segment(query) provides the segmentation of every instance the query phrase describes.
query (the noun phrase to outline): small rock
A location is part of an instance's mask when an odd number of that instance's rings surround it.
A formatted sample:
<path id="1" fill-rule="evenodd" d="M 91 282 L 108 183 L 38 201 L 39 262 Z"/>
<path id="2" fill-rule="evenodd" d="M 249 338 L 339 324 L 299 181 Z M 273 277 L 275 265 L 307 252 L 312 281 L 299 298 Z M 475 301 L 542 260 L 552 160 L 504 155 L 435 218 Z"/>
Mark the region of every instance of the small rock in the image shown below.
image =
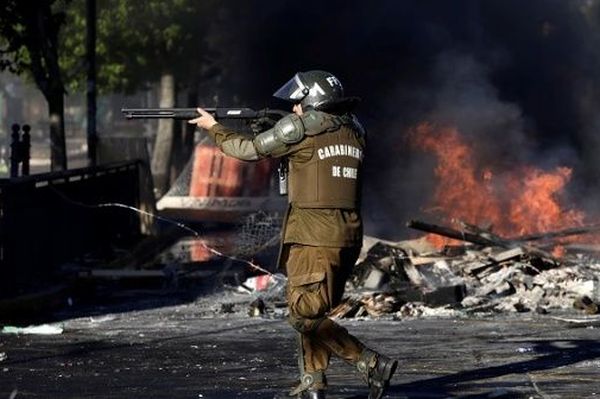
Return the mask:
<path id="1" fill-rule="evenodd" d="M 598 304 L 594 303 L 588 296 L 583 296 L 583 297 L 576 299 L 573 305 L 575 309 L 583 310 L 586 314 L 590 314 L 590 315 L 599 313 L 599 308 Z"/>
<path id="2" fill-rule="evenodd" d="M 266 312 L 266 306 L 264 302 L 261 298 L 258 298 L 250 304 L 249 307 L 248 315 L 251 317 L 257 317 L 265 314 Z"/>
<path id="3" fill-rule="evenodd" d="M 221 306 L 220 312 L 223 313 L 234 313 L 234 308 L 235 304 L 233 303 L 222 303 Z"/>
<path id="4" fill-rule="evenodd" d="M 525 312 L 529 312 L 530 310 L 527 306 L 520 302 L 518 302 L 513 305 L 513 306 L 517 312 L 521 313 Z"/>
<path id="5" fill-rule="evenodd" d="M 546 308 L 539 306 L 537 307 L 536 307 L 535 311 L 537 312 L 535 313 L 542 314 L 547 314 L 548 312 L 548 310 Z"/>

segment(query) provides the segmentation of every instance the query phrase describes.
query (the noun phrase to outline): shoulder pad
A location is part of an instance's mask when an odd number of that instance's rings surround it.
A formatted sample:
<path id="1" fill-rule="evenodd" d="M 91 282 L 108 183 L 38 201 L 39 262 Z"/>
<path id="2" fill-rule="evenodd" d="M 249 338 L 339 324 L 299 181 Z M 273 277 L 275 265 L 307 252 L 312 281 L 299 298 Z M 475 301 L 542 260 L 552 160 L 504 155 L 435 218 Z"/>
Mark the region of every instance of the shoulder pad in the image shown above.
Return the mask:
<path id="1" fill-rule="evenodd" d="M 289 114 L 279 120 L 275 125 L 273 129 L 275 134 L 283 143 L 290 144 L 296 143 L 302 140 L 304 136 L 305 129 L 303 124 L 299 116 L 295 114 Z"/>
<path id="2" fill-rule="evenodd" d="M 304 137 L 305 133 L 305 129 L 300 117 L 294 114 L 289 114 L 282 118 L 270 129 L 257 135 L 254 140 L 254 143 L 260 153 L 268 155 L 285 147 L 290 144 L 294 144 L 300 142 Z"/>
<path id="3" fill-rule="evenodd" d="M 335 116 L 323 112 L 311 110 L 304 113 L 301 117 L 303 123 L 305 128 L 305 134 L 309 136 L 316 135 L 329 131 L 338 127 L 340 124 Z"/>

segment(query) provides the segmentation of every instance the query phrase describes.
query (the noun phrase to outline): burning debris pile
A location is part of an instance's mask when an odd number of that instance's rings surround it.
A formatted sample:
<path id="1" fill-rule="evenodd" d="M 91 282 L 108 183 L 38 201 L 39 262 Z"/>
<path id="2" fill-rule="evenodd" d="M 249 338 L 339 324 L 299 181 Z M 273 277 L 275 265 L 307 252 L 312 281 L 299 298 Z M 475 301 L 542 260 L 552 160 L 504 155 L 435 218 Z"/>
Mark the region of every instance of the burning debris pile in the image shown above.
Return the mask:
<path id="1" fill-rule="evenodd" d="M 445 225 L 435 225 L 417 221 L 408 222 L 408 227 L 427 233 L 422 239 L 399 242 L 379 242 L 364 246 L 369 250 L 356 266 L 349 298 L 332 313 L 338 317 L 392 314 L 400 316 L 415 315 L 435 309 L 438 314 L 444 309 L 472 312 L 489 311 L 534 311 L 545 313 L 551 309 L 576 307 L 588 313 L 598 313 L 598 306 L 593 302 L 600 299 L 598 279 L 600 264 L 587 254 L 600 254 L 600 225 L 593 222 L 600 219 L 579 209 L 565 189 L 572 178 L 572 169 L 565 166 L 548 166 L 541 168 L 528 164 L 526 159 L 533 159 L 515 147 L 513 151 L 499 151 L 495 140 L 473 140 L 473 132 L 461 133 L 457 127 L 432 123 L 419 123 L 406 136 L 409 147 L 424 153 L 424 165 L 431 161 L 432 174 L 420 179 L 431 183 L 430 201 L 421 208 L 422 212 L 433 216 Z"/>
<path id="2" fill-rule="evenodd" d="M 575 254 L 564 253 L 561 257 L 544 250 L 551 241 L 568 236 L 598 231 L 600 227 L 596 225 L 541 234 L 533 234 L 509 240 L 477 227 L 464 224 L 460 230 L 412 220 L 407 226 L 442 237 L 454 239 L 453 243 L 445 245 L 439 250 L 432 243 L 431 236 L 396 243 L 379 241 L 372 245 L 356 266 L 351 281 L 354 290 L 349 290 L 350 296 L 331 313 L 333 317 L 381 316 L 385 314 L 394 314 L 398 316 L 416 316 L 438 307 L 437 314 L 458 309 L 468 313 L 489 311 L 510 312 L 534 311 L 545 314 L 552 309 L 578 308 L 588 313 L 598 313 L 598 307 L 594 302 L 599 295 L 598 277 L 600 263 L 581 253 L 582 246 L 565 246 L 560 250 L 570 252 L 576 249 Z M 545 240 L 544 245 L 530 243 Z"/>

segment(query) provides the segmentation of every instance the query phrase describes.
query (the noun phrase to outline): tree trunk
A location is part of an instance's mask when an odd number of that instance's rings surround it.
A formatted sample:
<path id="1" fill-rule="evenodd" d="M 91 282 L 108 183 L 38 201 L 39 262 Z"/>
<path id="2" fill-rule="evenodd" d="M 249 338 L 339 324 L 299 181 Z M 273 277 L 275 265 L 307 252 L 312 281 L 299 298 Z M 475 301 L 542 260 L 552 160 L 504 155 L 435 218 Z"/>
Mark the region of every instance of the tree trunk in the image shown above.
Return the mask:
<path id="1" fill-rule="evenodd" d="M 171 154 L 171 160 L 170 164 L 168 184 L 170 188 L 178 176 L 181 170 L 182 160 L 183 138 L 182 134 L 184 129 L 182 128 L 183 122 L 178 120 L 174 121 L 173 132 L 173 138 Z"/>
<path id="2" fill-rule="evenodd" d="M 158 129 L 155 141 L 151 167 L 154 178 L 156 195 L 160 197 L 167 191 L 168 187 L 170 166 L 173 146 L 174 130 L 174 121 L 171 119 L 160 119 L 158 125 Z M 161 78 L 160 85 L 160 90 L 159 107 L 174 107 L 176 94 L 175 89 L 175 81 L 172 73 L 164 73 Z"/>
<path id="3" fill-rule="evenodd" d="M 52 171 L 67 170 L 67 160 L 65 134 L 64 111 L 64 90 L 60 87 L 48 94 L 47 99 L 49 109 L 50 125 L 51 169 Z"/>
<path id="4" fill-rule="evenodd" d="M 170 184 L 172 185 L 185 169 L 192 156 L 194 149 L 194 136 L 196 129 L 196 125 L 191 125 L 183 121 L 176 121 L 174 128 L 174 137 L 171 163 Z M 198 105 L 198 84 L 192 83 L 187 92 L 186 107 L 191 108 L 196 108 Z"/>
<path id="5" fill-rule="evenodd" d="M 194 137 L 196 129 L 196 125 L 185 124 L 185 130 L 183 140 L 183 156 L 187 159 L 193 154 L 194 150 Z M 199 83 L 195 82 L 191 87 L 188 92 L 187 101 L 187 107 L 192 108 L 198 107 L 199 103 L 198 104 L 199 93 L 198 89 Z"/>
<path id="6" fill-rule="evenodd" d="M 96 27 L 97 21 L 96 4 L 96 0 L 86 0 L 86 52 L 87 74 L 87 134 L 88 156 L 90 166 L 96 166 L 97 160 L 97 153 L 96 148 L 97 142 L 96 119 L 97 110 L 96 85 Z"/>
<path id="7" fill-rule="evenodd" d="M 48 103 L 50 121 L 51 171 L 66 170 L 67 166 L 64 115 L 64 98 L 65 90 L 62 82 L 58 56 L 58 34 L 62 19 L 60 13 L 53 13 L 51 1 L 35 2 L 27 2 L 23 1 L 18 3 L 18 10 L 23 19 L 23 43 L 27 48 L 30 60 L 30 69 L 38 87 L 44 95 Z"/>

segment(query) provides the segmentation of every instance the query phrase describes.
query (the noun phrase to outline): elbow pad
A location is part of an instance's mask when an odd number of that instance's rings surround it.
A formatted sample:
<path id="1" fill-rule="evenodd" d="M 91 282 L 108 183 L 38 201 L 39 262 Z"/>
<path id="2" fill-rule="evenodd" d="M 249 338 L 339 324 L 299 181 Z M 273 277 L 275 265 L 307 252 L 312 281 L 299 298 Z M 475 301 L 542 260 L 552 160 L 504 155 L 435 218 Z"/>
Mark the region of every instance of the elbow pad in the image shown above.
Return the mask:
<path id="1" fill-rule="evenodd" d="M 299 142 L 304 138 L 305 132 L 305 127 L 300 117 L 294 114 L 291 114 L 284 117 L 277 122 L 274 127 L 257 135 L 254 141 L 255 146 L 261 154 L 268 155 L 272 153 L 276 150 L 285 148 L 288 144 L 294 144 Z"/>

